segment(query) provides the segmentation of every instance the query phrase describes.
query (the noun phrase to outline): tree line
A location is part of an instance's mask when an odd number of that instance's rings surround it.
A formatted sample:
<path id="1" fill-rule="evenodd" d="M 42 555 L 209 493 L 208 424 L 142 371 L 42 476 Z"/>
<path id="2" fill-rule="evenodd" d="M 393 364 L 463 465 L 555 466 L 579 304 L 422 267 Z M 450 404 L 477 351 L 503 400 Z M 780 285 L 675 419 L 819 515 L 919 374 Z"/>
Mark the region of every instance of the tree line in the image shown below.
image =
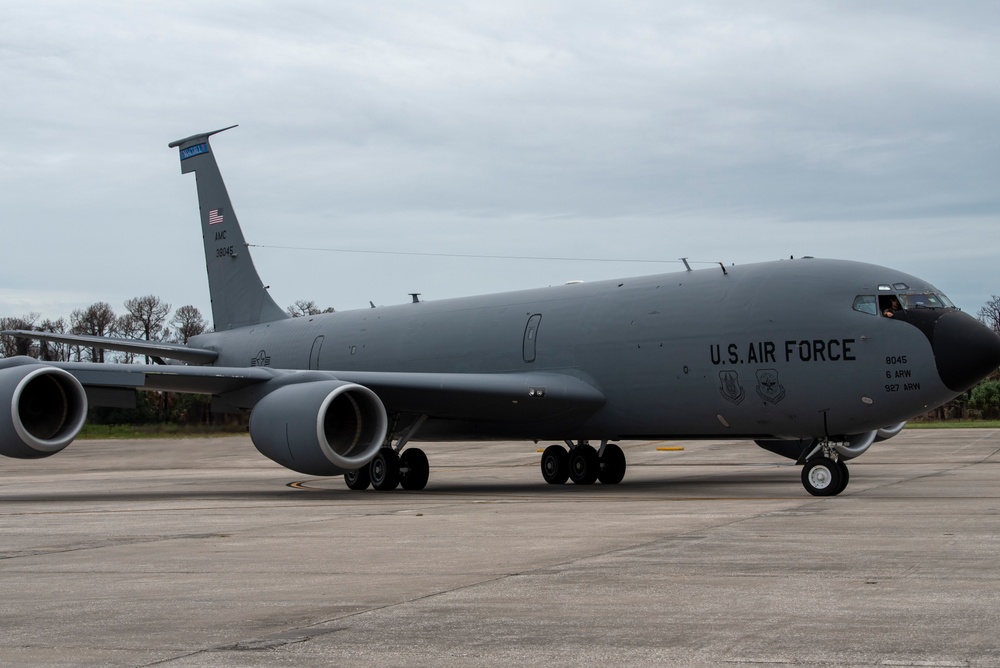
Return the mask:
<path id="1" fill-rule="evenodd" d="M 209 325 L 198 308 L 192 305 L 181 306 L 171 315 L 171 305 L 155 295 L 146 295 L 129 299 L 124 302 L 125 311 L 118 315 L 108 302 L 97 302 L 83 309 L 77 309 L 72 312 L 68 322 L 63 318 L 42 320 L 40 313 L 31 313 L 18 317 L 0 317 L 0 330 L 23 330 L 180 343 L 185 345 L 191 338 L 209 330 Z M 101 348 L 21 339 L 6 335 L 0 335 L 0 357 L 23 355 L 46 361 L 79 361 L 128 363 L 149 362 L 148 356 L 115 351 L 107 351 Z M 312 300 L 298 300 L 285 309 L 291 317 L 301 317 L 335 312 L 333 307 L 321 308 Z"/>
<path id="2" fill-rule="evenodd" d="M 125 311 L 118 315 L 108 302 L 97 302 L 83 309 L 75 309 L 67 322 L 65 318 L 40 320 L 40 314 L 32 313 L 18 317 L 0 317 L 0 330 L 29 330 L 43 332 L 186 343 L 193 337 L 208 330 L 208 324 L 197 307 L 190 305 L 181 306 L 171 315 L 171 305 L 153 294 L 129 299 L 124 302 Z M 0 339 L 0 353 L 5 357 L 24 355 L 47 361 L 78 361 L 135 363 L 141 361 L 149 364 L 149 358 L 132 353 L 114 352 L 95 347 L 28 340 L 2 335 Z"/>
<path id="3" fill-rule="evenodd" d="M 184 305 L 171 312 L 171 305 L 155 295 L 145 295 L 125 300 L 123 312 L 117 314 L 111 305 L 102 301 L 72 312 L 69 318 L 43 319 L 39 313 L 31 313 L 17 317 L 0 317 L 0 330 L 25 330 L 54 333 L 132 339 L 186 344 L 192 338 L 210 330 L 209 323 L 194 305 Z M 211 398 L 206 396 L 163 392 L 137 392 L 135 409 L 90 407 L 88 422 L 95 424 L 148 424 L 165 423 L 214 425 L 246 422 L 244 416 L 223 416 L 210 412 Z M 66 362 L 83 362 L 150 363 L 150 357 L 140 354 L 106 350 L 96 346 L 56 343 L 0 335 L 0 357 L 27 356 L 45 361 Z M 321 308 L 312 300 L 298 300 L 286 309 L 290 316 L 299 317 L 334 312 L 333 307 Z"/>
<path id="4" fill-rule="evenodd" d="M 951 407 L 956 417 L 965 417 L 969 409 L 977 411 L 980 417 L 988 419 L 1000 419 L 1000 370 L 994 370 L 989 377 L 961 396 L 946 405 L 945 408 Z M 1000 336 L 1000 295 L 991 295 L 991 297 L 979 311 L 977 315 L 980 320 Z M 945 413 L 943 417 L 951 417 Z"/>

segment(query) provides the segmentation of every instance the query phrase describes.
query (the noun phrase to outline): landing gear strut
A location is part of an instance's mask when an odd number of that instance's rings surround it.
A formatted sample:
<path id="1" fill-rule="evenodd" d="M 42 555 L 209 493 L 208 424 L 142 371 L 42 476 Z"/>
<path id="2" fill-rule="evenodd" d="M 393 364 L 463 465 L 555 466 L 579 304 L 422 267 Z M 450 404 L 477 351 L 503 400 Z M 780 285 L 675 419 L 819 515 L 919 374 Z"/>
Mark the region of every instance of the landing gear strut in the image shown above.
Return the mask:
<path id="1" fill-rule="evenodd" d="M 599 451 L 585 441 L 572 442 L 566 441 L 569 450 L 560 445 L 550 445 L 543 452 L 540 464 L 543 479 L 550 484 L 560 485 L 571 479 L 575 484 L 590 485 L 599 480 L 604 484 L 617 484 L 623 479 L 626 468 L 626 460 L 623 452 L 619 446 L 603 441 Z"/>

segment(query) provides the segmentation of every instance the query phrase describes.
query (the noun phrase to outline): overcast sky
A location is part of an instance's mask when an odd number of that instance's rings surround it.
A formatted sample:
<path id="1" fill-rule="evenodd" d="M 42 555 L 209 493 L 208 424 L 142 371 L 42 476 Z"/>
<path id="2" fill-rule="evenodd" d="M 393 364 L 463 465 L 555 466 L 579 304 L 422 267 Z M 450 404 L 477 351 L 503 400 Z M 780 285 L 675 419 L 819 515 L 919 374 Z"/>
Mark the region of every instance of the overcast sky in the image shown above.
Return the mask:
<path id="1" fill-rule="evenodd" d="M 237 123 L 241 126 L 212 139 L 234 205 L 263 279 L 280 306 L 304 298 L 339 310 L 408 301 L 409 291 L 430 299 L 678 270 L 677 258 L 741 264 L 804 255 L 862 260 L 894 267 L 929 280 L 973 314 L 1000 285 L 1000 2 L 594 2 L 585 0 L 477 2 L 97 2 L 36 0 L 5 4 L 0 28 L 0 317 L 36 312 L 54 319 L 101 300 L 120 311 L 127 298 L 154 293 L 173 305 L 194 304 L 210 317 L 194 176 L 181 174 L 172 140 Z M 587 262 L 437 257 L 446 254 L 589 258 Z M 412 253 L 407 255 L 280 249 L 275 246 Z"/>

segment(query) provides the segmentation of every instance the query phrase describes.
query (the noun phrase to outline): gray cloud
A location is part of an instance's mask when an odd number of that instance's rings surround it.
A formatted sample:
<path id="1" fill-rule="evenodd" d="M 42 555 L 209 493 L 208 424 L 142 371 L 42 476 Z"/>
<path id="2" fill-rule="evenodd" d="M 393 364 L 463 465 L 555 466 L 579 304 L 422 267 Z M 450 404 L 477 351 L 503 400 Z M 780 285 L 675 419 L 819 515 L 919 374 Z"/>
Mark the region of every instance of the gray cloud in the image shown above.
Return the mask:
<path id="1" fill-rule="evenodd" d="M 193 179 L 181 176 L 168 140 L 238 122 L 242 127 L 214 140 L 230 193 L 251 241 L 266 245 L 477 254 L 720 260 L 741 263 L 805 254 L 874 261 L 927 277 L 970 311 L 998 290 L 998 149 L 1000 16 L 992 3 L 966 3 L 961 12 L 933 3 L 558 3 L 451 3 L 439 7 L 406 3 L 78 3 L 41 1 L 7 9 L 0 31 L 1 215 L 7 236 L 0 271 L 0 313 L 19 314 L 30 306 L 54 317 L 102 298 L 115 305 L 136 294 L 158 293 L 176 306 L 191 302 L 208 312 Z M 657 264 L 509 261 L 291 251 L 260 247 L 254 258 L 280 304 L 304 297 L 341 308 L 402 301 L 414 289 L 433 298 L 659 271 Z"/>

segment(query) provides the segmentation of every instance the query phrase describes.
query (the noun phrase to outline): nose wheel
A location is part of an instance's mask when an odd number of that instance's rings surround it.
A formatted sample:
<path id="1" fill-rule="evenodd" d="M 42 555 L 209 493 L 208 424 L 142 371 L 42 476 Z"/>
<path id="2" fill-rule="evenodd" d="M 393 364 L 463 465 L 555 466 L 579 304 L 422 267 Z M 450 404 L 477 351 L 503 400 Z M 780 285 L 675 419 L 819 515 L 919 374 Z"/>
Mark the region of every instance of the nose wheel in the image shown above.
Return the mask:
<path id="1" fill-rule="evenodd" d="M 835 461 L 826 457 L 817 457 L 807 462 L 803 468 L 801 476 L 803 485 L 808 492 L 815 496 L 834 496 L 843 492 L 849 482 L 849 472 L 846 464 L 841 460 Z"/>

